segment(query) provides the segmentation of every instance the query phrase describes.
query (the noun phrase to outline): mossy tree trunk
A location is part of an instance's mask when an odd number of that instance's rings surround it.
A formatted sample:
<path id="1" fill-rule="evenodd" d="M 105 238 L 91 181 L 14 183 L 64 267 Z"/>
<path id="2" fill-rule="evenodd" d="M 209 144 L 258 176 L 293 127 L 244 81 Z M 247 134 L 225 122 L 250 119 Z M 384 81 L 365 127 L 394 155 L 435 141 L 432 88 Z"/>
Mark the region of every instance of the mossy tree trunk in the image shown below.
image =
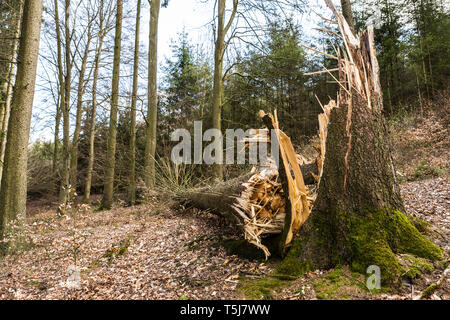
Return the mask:
<path id="1" fill-rule="evenodd" d="M 380 266 L 382 283 L 393 283 L 403 271 L 394 254 L 401 253 L 408 253 L 433 260 L 441 258 L 442 251 L 419 233 L 404 213 L 404 207 L 395 175 L 382 108 L 381 90 L 378 78 L 378 66 L 375 55 L 373 32 L 370 28 L 362 33 L 359 40 L 351 34 L 347 34 L 348 27 L 342 15 L 335 10 L 341 31 L 345 38 L 349 63 L 340 59 L 340 65 L 346 72 L 341 72 L 340 82 L 345 84 L 339 92 L 339 105 L 331 111 L 326 144 L 325 160 L 317 198 L 310 216 L 293 243 L 291 250 L 283 263 L 286 271 L 290 268 L 300 273 L 308 268 L 329 268 L 341 264 L 349 264 L 353 270 L 364 273 L 370 265 Z"/>
<path id="2" fill-rule="evenodd" d="M 26 214 L 27 176 L 27 152 L 35 84 L 38 57 L 42 9 L 42 0 L 28 0 L 24 1 L 23 18 L 21 29 L 18 59 L 17 75 L 12 97 L 11 108 L 7 137 L 5 156 L 4 170 L 1 182 L 0 201 L 0 239 L 2 238 L 6 227 L 12 220 L 24 221 Z"/>
<path id="3" fill-rule="evenodd" d="M 0 182 L 3 172 L 3 166 L 4 156 L 6 144 L 6 138 L 11 105 L 12 91 L 14 83 L 15 75 L 15 63 L 12 62 L 16 59 L 18 49 L 22 17 L 23 1 L 19 1 L 18 8 L 16 15 L 16 22 L 14 34 L 15 39 L 11 47 L 11 54 L 10 56 L 12 61 L 9 65 L 8 77 L 4 84 L 4 87 L 2 91 L 4 94 L 4 102 L 1 107 L 0 122 Z"/>

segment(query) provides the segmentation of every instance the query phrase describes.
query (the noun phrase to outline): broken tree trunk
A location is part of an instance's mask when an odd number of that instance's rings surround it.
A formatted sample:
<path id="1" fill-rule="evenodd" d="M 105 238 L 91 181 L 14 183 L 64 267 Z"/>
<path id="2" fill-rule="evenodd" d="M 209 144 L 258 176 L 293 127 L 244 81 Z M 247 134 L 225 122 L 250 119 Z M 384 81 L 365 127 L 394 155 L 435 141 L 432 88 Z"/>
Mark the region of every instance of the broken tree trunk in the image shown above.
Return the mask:
<path id="1" fill-rule="evenodd" d="M 338 20 L 339 29 L 344 39 L 344 60 L 338 52 L 340 91 L 338 95 L 338 105 L 330 111 L 323 167 L 318 193 L 310 218 L 303 226 L 291 249 L 283 263 L 286 273 L 290 269 L 299 274 L 310 268 L 327 268 L 342 264 L 348 264 L 355 271 L 365 273 L 368 266 L 375 265 L 381 269 L 381 283 L 392 283 L 403 273 L 395 254 L 400 253 L 408 253 L 433 260 L 440 259 L 442 251 L 420 234 L 404 213 L 404 207 L 395 176 L 385 123 L 382 113 L 382 97 L 372 28 L 363 31 L 358 40 L 352 33 L 342 14 L 336 10 L 330 0 L 325 1 Z"/>
<path id="2" fill-rule="evenodd" d="M 255 173 L 250 179 L 244 177 L 228 183 L 234 187 L 225 189 L 220 185 L 213 188 L 215 195 L 212 199 L 204 192 L 197 196 L 189 195 L 194 205 L 235 216 L 243 228 L 246 239 L 263 250 L 267 257 L 270 253 L 261 243 L 261 238 L 270 232 L 281 233 L 280 250 L 292 244 L 279 270 L 284 274 L 298 275 L 312 268 L 327 268 L 346 263 L 355 271 L 365 273 L 368 267 L 374 265 L 380 267 L 382 284 L 393 284 L 404 271 L 396 258 L 397 253 L 407 253 L 433 260 L 442 258 L 442 251 L 421 234 L 404 213 L 404 206 L 396 180 L 385 122 L 382 112 L 382 95 L 372 27 L 363 31 L 358 39 L 353 34 L 343 15 L 337 11 L 330 0 L 325 0 L 337 19 L 344 44 L 344 53 L 337 52 L 340 91 L 336 102 L 332 101 L 323 107 L 324 113 L 319 116 L 319 135 L 320 139 L 319 154 L 315 162 L 316 172 L 310 174 L 317 182 L 317 194 L 313 194 L 305 186 L 294 152 L 286 135 L 278 130 L 278 122 L 270 115 L 262 115 L 267 127 L 276 129 L 280 150 L 280 164 L 278 168 L 267 168 Z M 270 208 L 278 201 L 275 210 Z"/>

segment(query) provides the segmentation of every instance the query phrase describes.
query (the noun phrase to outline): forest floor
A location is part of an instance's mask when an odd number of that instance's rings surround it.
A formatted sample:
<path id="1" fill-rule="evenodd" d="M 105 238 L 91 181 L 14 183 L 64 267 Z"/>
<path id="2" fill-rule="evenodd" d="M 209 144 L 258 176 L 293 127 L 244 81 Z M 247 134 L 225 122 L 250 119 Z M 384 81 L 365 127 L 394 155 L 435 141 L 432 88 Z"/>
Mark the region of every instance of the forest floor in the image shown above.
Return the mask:
<path id="1" fill-rule="evenodd" d="M 25 251 L 9 255 L 0 259 L 0 299 L 230 299 L 253 298 L 302 299 L 328 298 L 335 299 L 416 299 L 426 287 L 440 278 L 443 270 L 438 268 L 412 281 L 404 281 L 400 291 L 373 294 L 363 287 L 364 276 L 351 273 L 347 269 L 317 270 L 291 281 L 266 281 L 260 283 L 265 289 L 242 286 L 251 279 L 268 279 L 278 261 L 251 260 L 228 254 L 220 244 L 225 239 L 236 239 L 237 235 L 219 218 L 211 214 L 192 209 L 186 210 L 172 208 L 167 204 L 162 203 L 155 206 L 146 205 L 58 217 L 55 208 L 50 209 L 41 205 L 31 206 L 35 213 L 29 219 L 28 233 L 32 240 L 32 245 Z M 450 248 L 450 179 L 441 177 L 428 180 L 403 184 L 402 191 L 408 213 L 431 223 L 433 227 L 432 240 L 448 252 Z M 447 279 L 430 298 L 434 299 L 450 299 L 450 279 Z M 80 287 L 73 286 L 69 278 L 74 272 L 74 264 L 80 269 Z M 338 287 L 335 283 L 337 276 L 340 282 Z"/>
<path id="2" fill-rule="evenodd" d="M 270 274 L 279 262 L 275 259 L 267 261 L 246 259 L 229 253 L 222 245 L 224 240 L 240 238 L 221 218 L 203 211 L 174 207 L 171 203 L 160 200 L 151 205 L 143 205 L 132 207 L 118 207 L 108 211 L 77 211 L 59 217 L 55 205 L 41 201 L 31 201 L 28 206 L 28 222 L 25 230 L 16 230 L 16 237 L 22 237 L 22 247 L 15 252 L 0 259 L 0 299 L 240 299 L 244 298 L 311 299 L 418 299 L 424 290 L 439 279 L 448 263 L 448 254 L 450 250 L 450 182 L 448 171 L 448 137 L 447 126 L 440 119 L 424 118 L 394 131 L 393 140 L 397 165 L 402 182 L 401 187 L 407 213 L 430 223 L 427 234 L 430 239 L 446 251 L 447 263 L 436 263 L 433 269 L 412 280 L 404 280 L 399 290 L 370 293 L 366 288 L 364 275 L 352 273 L 346 268 L 313 271 L 293 280 L 280 280 Z M 450 299 L 450 277 L 446 277 L 430 299 Z M 414 154 L 407 153 L 414 148 Z"/>

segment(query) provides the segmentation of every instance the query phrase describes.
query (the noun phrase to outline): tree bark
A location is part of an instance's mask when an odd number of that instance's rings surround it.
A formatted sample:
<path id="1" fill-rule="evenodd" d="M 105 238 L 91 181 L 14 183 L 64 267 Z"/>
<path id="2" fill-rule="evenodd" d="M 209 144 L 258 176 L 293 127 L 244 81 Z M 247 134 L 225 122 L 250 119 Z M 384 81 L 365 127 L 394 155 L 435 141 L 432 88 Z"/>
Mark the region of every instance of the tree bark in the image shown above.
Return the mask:
<path id="1" fill-rule="evenodd" d="M 235 16 L 237 12 L 238 0 L 233 0 L 233 10 L 230 18 L 225 26 L 225 18 L 226 0 L 218 0 L 218 21 L 216 38 L 215 42 L 214 65 L 214 77 L 212 103 L 212 128 L 221 130 L 222 93 L 223 89 L 223 58 L 226 47 L 225 40 L 225 36 L 230 28 Z M 213 174 L 216 179 L 223 180 L 223 163 L 217 163 L 213 165 Z M 214 141 L 216 144 L 215 150 L 222 150 L 221 141 Z"/>
<path id="2" fill-rule="evenodd" d="M 137 100 L 138 78 L 139 56 L 139 43 L 140 21 L 141 4 L 141 0 L 138 0 L 137 5 L 136 19 L 135 42 L 134 58 L 133 75 L 132 99 L 131 102 L 131 117 L 130 140 L 130 171 L 129 194 L 129 201 L 131 205 L 135 205 L 136 195 L 135 165 L 136 159 L 136 106 Z"/>
<path id="3" fill-rule="evenodd" d="M 81 67 L 79 71 L 79 77 L 77 89 L 77 104 L 76 113 L 75 128 L 72 143 L 70 161 L 70 184 L 75 188 L 77 187 L 78 159 L 78 147 L 79 139 L 81 131 L 81 123 L 83 111 L 83 97 L 85 92 L 87 79 L 85 79 L 85 73 L 86 71 L 90 45 L 92 37 L 91 32 L 91 22 L 88 20 L 87 40 L 81 63 Z"/>
<path id="4" fill-rule="evenodd" d="M 158 24 L 160 5 L 160 0 L 152 0 L 150 6 L 150 21 L 149 46 L 148 69 L 148 103 L 147 122 L 146 133 L 145 156 L 145 181 L 146 187 L 150 188 L 154 186 L 155 179 L 156 145 L 157 119 L 157 46 Z"/>
<path id="5" fill-rule="evenodd" d="M 100 0 L 99 26 L 98 43 L 96 52 L 94 69 L 92 89 L 92 105 L 90 117 L 89 130 L 89 141 L 88 164 L 85 186 L 83 201 L 86 203 L 90 203 L 90 195 L 91 189 L 94 159 L 95 156 L 94 151 L 95 134 L 96 120 L 97 96 L 97 90 L 98 78 L 104 39 L 107 31 L 108 23 L 104 26 L 105 21 L 105 17 L 103 13 L 104 5 L 104 1 Z"/>
<path id="6" fill-rule="evenodd" d="M 60 203 L 65 204 L 67 201 L 70 187 L 70 113 L 69 115 L 70 107 L 71 83 L 72 60 L 71 57 L 71 37 L 69 25 L 70 11 L 70 0 L 65 0 L 65 58 L 66 70 L 64 82 L 64 96 L 62 108 L 63 128 L 63 143 L 62 156 L 63 160 L 62 169 L 62 179 L 60 189 Z"/>
<path id="7" fill-rule="evenodd" d="M 116 147 L 117 125 L 118 102 L 119 94 L 120 55 L 121 47 L 122 24 L 123 6 L 123 0 L 117 0 L 116 24 L 115 33 L 114 61 L 113 65 L 112 86 L 112 91 L 110 111 L 110 118 L 108 140 L 107 149 L 106 168 L 104 182 L 104 189 L 102 203 L 102 207 L 106 209 L 111 208 L 113 200 L 114 183 L 115 161 Z"/>
<path id="8" fill-rule="evenodd" d="M 13 93 L 7 138 L 4 169 L 1 185 L 0 198 L 0 239 L 3 235 L 7 224 L 13 220 L 23 221 L 26 216 L 27 178 L 27 152 L 32 109 L 34 93 L 39 46 L 42 9 L 42 0 L 25 0 L 24 6 L 19 49 L 17 75 Z"/>
<path id="9" fill-rule="evenodd" d="M 58 165 L 59 133 L 61 118 L 61 114 L 64 104 L 65 99 L 64 96 L 64 74 L 63 70 L 64 66 L 62 60 L 62 45 L 60 25 L 59 16 L 58 1 L 54 0 L 55 20 L 55 25 L 57 45 L 57 56 L 58 78 L 58 100 L 56 108 L 55 123 L 54 142 L 54 146 L 52 164 L 52 171 L 54 176 L 56 177 Z"/>
<path id="10" fill-rule="evenodd" d="M 6 138 L 11 107 L 12 89 L 14 84 L 15 72 L 15 64 L 12 62 L 16 59 L 19 42 L 20 33 L 22 16 L 23 2 L 24 1 L 20 0 L 19 6 L 16 19 L 17 19 L 15 30 L 14 38 L 18 40 L 13 40 L 13 44 L 11 50 L 11 55 L 12 63 L 10 63 L 10 67 L 7 80 L 5 83 L 5 101 L 3 105 L 2 112 L 0 127 L 1 127 L 0 132 L 0 180 L 1 182 L 3 171 L 3 166 L 4 156 L 6 145 Z"/>

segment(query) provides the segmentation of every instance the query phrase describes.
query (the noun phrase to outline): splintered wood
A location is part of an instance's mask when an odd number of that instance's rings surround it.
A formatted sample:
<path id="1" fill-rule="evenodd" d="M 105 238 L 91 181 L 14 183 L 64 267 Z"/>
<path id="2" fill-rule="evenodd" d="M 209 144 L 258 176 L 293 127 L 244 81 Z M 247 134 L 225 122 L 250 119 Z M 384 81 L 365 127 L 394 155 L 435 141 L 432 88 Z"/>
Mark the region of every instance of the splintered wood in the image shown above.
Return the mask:
<path id="1" fill-rule="evenodd" d="M 278 167 L 273 163 L 261 170 L 254 168 L 255 172 L 248 182 L 244 184 L 245 189 L 237 200 L 236 204 L 233 208 L 240 214 L 244 221 L 245 238 L 263 250 L 267 258 L 270 254 L 269 250 L 261 243 L 262 236 L 273 233 L 283 233 L 286 247 L 291 241 L 296 233 L 309 217 L 322 176 L 325 156 L 328 128 L 331 110 L 345 104 L 347 105 L 346 131 L 348 138 L 348 145 L 345 157 L 346 174 L 344 180 L 344 190 L 345 192 L 348 167 L 348 157 L 351 149 L 352 141 L 351 129 L 352 123 L 352 95 L 357 94 L 367 100 L 369 109 L 382 108 L 381 86 L 379 80 L 379 66 L 375 56 L 374 34 L 373 26 L 362 32 L 359 40 L 355 37 L 342 14 L 334 6 L 331 0 L 325 0 L 326 4 L 333 11 L 340 33 L 323 29 L 327 34 L 331 33 L 340 37 L 343 43 L 343 50 L 335 48 L 336 56 L 331 55 L 306 46 L 305 48 L 338 60 L 338 68 L 309 73 L 309 75 L 326 72 L 339 84 L 340 88 L 337 101 L 331 100 L 325 107 L 319 102 L 324 112 L 318 116 L 320 145 L 314 146 L 318 154 L 315 163 L 317 167 L 317 174 L 310 172 L 316 184 L 311 187 L 305 185 L 302 173 L 299 165 L 302 161 L 302 156 L 296 154 L 288 136 L 280 130 L 277 115 L 273 116 L 260 111 L 260 115 L 268 127 L 275 130 L 282 164 Z M 256 130 L 246 142 L 270 141 L 269 130 Z M 291 212 L 286 213 L 286 201 L 289 197 Z M 284 172 L 287 181 L 278 181 L 280 177 L 284 177 Z M 339 72 L 338 79 L 330 72 Z M 284 228 L 289 226 L 289 231 Z"/>
<path id="2" fill-rule="evenodd" d="M 304 159 L 301 155 L 296 154 L 289 137 L 279 129 L 279 123 L 275 111 L 275 117 L 260 110 L 260 117 L 270 117 L 271 124 L 276 133 L 283 168 L 278 168 L 272 158 L 270 162 L 259 169 L 253 168 L 254 173 L 248 181 L 243 184 L 244 188 L 240 196 L 236 198 L 236 203 L 233 207 L 243 219 L 245 239 L 264 251 L 266 258 L 271 255 L 268 248 L 262 244 L 262 239 L 265 235 L 282 233 L 285 226 L 285 220 L 290 217 L 289 226 L 285 240 L 285 245 L 289 245 L 295 234 L 309 217 L 316 195 L 305 184 L 300 167 Z M 324 158 L 328 121 L 331 109 L 337 105 L 332 100 L 324 109 L 324 113 L 319 115 L 319 128 L 320 146 L 316 147 L 319 155 L 315 161 L 318 169 L 318 176 L 314 176 L 318 184 L 321 176 Z M 270 142 L 270 134 L 268 129 L 260 129 L 251 133 L 250 137 L 245 140 L 245 143 Z M 279 169 L 284 170 L 287 180 L 291 214 L 286 217 L 286 196 L 279 178 Z"/>
<path id="3" fill-rule="evenodd" d="M 262 235 L 274 234 L 278 234 L 282 232 L 285 218 L 285 201 L 284 192 L 278 180 L 278 173 L 277 168 L 272 166 L 255 173 L 243 186 L 245 187 L 240 196 L 236 198 L 237 202 L 233 207 L 243 218 L 245 239 L 256 246 L 263 250 L 267 258 L 270 254 L 269 250 L 261 242 Z"/>
<path id="4" fill-rule="evenodd" d="M 322 176 L 324 160 L 325 160 L 326 141 L 327 137 L 328 126 L 331 110 L 336 107 L 336 102 L 333 100 L 331 100 L 328 105 L 323 107 L 324 113 L 318 115 L 319 126 L 319 130 L 320 146 L 316 147 L 317 152 L 318 151 L 319 155 L 316 160 L 318 171 L 318 176 L 313 175 L 318 185 Z"/>

